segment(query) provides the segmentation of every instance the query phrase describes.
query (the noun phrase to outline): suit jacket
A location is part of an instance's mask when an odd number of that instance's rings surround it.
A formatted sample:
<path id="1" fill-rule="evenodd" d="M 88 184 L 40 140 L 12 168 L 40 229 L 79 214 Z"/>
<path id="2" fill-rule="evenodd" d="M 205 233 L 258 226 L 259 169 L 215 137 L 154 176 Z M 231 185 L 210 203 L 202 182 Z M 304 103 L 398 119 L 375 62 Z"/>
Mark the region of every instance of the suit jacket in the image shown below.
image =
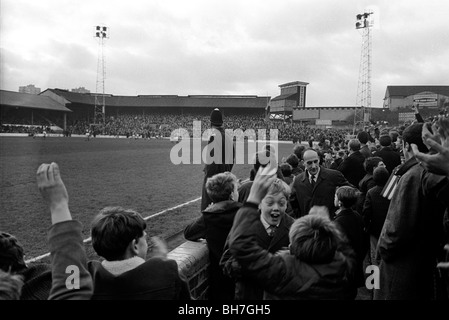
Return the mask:
<path id="1" fill-rule="evenodd" d="M 294 217 L 297 218 L 308 214 L 311 207 L 315 205 L 327 207 L 332 218 L 335 212 L 334 201 L 336 188 L 345 185 L 352 186 L 346 179 L 341 172 L 334 170 L 321 167 L 315 186 L 312 188 L 306 171 L 297 176 L 293 182 L 292 189 L 291 205 L 294 212 Z"/>
<path id="2" fill-rule="evenodd" d="M 359 152 L 361 151 L 356 151 L 351 154 L 345 159 L 343 161 L 338 168 L 338 172 L 339 170 L 345 177 L 354 187 L 358 188 L 360 182 L 363 178 L 365 176 L 366 172 L 363 165 L 366 158 Z"/>
<path id="3" fill-rule="evenodd" d="M 236 284 L 235 289 L 235 300 L 262 300 L 263 298 L 264 290 L 261 284 L 248 277 L 242 277 L 242 272 L 241 267 L 229 251 L 229 236 L 225 245 L 225 250 L 220 262 L 220 264 L 223 269 L 224 273 L 235 279 Z M 255 237 L 259 246 L 272 253 L 276 253 L 280 250 L 288 248 L 289 242 L 289 230 L 294 221 L 294 219 L 285 213 L 272 239 L 267 233 L 260 219 L 254 222 L 254 227 Z"/>
<path id="4" fill-rule="evenodd" d="M 401 158 L 399 153 L 395 151 L 390 147 L 388 146 L 389 147 L 384 147 L 380 150 L 375 153 L 374 156 L 376 156 L 381 157 L 386 167 L 390 174 L 392 173 L 394 168 L 395 168 L 401 164 Z"/>

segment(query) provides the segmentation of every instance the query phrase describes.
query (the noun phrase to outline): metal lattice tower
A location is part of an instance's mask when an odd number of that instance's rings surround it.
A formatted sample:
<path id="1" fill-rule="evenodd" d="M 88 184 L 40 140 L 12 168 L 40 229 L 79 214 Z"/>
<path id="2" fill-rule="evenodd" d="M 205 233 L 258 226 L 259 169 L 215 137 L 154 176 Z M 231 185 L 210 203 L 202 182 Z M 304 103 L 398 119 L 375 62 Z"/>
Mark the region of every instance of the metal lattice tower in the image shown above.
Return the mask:
<path id="1" fill-rule="evenodd" d="M 97 39 L 99 45 L 98 48 L 97 74 L 96 85 L 95 99 L 94 116 L 94 124 L 104 124 L 105 118 L 105 74 L 106 76 L 105 64 L 104 49 L 105 39 L 109 39 L 108 31 L 108 27 L 104 26 L 95 26 L 94 38 Z"/>
<path id="2" fill-rule="evenodd" d="M 354 115 L 354 124 L 353 135 L 355 132 L 359 126 L 363 129 L 366 121 L 367 123 L 371 118 L 371 77 L 372 39 L 370 29 L 373 25 L 372 19 L 369 18 L 374 12 L 366 12 L 362 14 L 357 15 L 356 29 L 362 29 L 362 43 L 358 83 L 356 103 L 356 107 Z"/>

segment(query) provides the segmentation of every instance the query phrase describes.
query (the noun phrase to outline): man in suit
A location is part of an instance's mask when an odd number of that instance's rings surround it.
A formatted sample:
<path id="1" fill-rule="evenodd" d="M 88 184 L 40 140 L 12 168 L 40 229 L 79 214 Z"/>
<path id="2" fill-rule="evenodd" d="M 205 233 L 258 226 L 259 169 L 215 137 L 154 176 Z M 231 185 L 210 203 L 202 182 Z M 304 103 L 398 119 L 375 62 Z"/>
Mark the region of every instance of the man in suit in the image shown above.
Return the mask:
<path id="1" fill-rule="evenodd" d="M 294 212 L 294 218 L 298 218 L 307 214 L 314 205 L 321 206 L 325 206 L 328 208 L 331 218 L 333 217 L 336 209 L 334 205 L 334 196 L 337 187 L 347 185 L 351 186 L 341 172 L 334 170 L 325 168 L 319 165 L 319 157 L 317 151 L 310 149 L 305 151 L 303 156 L 305 167 L 305 171 L 296 177 L 292 186 L 292 194 L 290 202 Z"/>
<path id="2" fill-rule="evenodd" d="M 349 156 L 345 159 L 343 161 L 338 168 L 338 169 L 345 177 L 354 187 L 358 188 L 360 180 L 362 180 L 366 173 L 364 166 L 365 157 L 360 151 L 360 142 L 356 139 L 350 140 L 348 145 L 350 151 Z"/>

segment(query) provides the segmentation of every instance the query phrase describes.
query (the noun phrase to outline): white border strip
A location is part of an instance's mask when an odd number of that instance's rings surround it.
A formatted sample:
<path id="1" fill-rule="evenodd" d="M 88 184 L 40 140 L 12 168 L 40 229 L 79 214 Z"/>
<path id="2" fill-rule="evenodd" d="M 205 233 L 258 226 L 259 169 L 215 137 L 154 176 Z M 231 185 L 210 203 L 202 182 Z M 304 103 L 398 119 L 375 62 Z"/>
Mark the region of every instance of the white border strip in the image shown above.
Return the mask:
<path id="1" fill-rule="evenodd" d="M 163 210 L 150 216 L 145 217 L 144 220 L 147 220 L 158 216 L 170 211 L 186 206 L 199 200 L 201 200 L 201 196 L 197 198 L 189 201 L 173 207 Z M 47 253 L 36 257 L 32 258 L 25 261 L 25 263 L 29 263 L 38 261 L 51 255 L 49 254 L 51 253 Z M 91 241 L 91 237 L 88 238 L 83 240 L 83 243 L 87 243 Z"/>

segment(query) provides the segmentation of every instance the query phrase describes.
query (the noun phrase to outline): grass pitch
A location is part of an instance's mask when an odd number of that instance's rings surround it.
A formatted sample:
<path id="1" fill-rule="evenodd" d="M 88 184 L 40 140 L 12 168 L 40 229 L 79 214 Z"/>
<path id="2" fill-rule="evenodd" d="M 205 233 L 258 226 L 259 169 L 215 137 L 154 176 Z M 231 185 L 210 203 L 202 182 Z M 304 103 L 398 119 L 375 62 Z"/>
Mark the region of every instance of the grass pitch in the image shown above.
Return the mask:
<path id="1" fill-rule="evenodd" d="M 47 231 L 51 224 L 50 214 L 38 191 L 35 176 L 37 169 L 41 163 L 58 162 L 62 177 L 69 194 L 69 205 L 73 218 L 82 221 L 84 238 L 88 238 L 92 218 L 101 209 L 107 206 L 120 206 L 138 211 L 145 217 L 200 197 L 204 165 L 172 164 L 169 153 L 174 144 L 168 140 L 118 139 L 97 138 L 87 141 L 83 138 L 61 138 L 0 137 L 0 230 L 8 232 L 16 236 L 25 248 L 26 260 L 48 252 L 47 241 Z M 156 235 L 164 238 L 182 229 L 191 221 L 200 215 L 200 200 L 185 207 L 168 212 L 148 221 L 147 233 L 151 236 Z M 252 165 L 246 164 L 236 164 L 232 171 L 238 178 L 247 179 Z M 284 157 L 291 152 L 293 144 L 279 144 L 279 154 Z"/>

